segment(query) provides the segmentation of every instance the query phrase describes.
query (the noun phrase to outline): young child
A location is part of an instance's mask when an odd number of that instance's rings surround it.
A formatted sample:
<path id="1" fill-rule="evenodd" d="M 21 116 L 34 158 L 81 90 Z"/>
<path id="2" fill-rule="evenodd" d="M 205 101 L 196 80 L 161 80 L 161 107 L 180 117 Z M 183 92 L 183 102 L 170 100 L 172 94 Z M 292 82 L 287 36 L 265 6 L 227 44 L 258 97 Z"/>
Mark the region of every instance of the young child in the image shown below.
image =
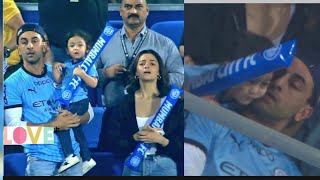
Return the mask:
<path id="1" fill-rule="evenodd" d="M 75 93 L 73 98 L 71 99 L 69 107 L 67 107 L 67 110 L 75 114 L 79 115 L 83 115 L 88 109 L 89 101 L 87 94 L 87 90 L 86 86 L 91 86 L 89 87 L 95 88 L 98 82 L 97 77 L 98 79 L 97 71 L 94 65 L 86 75 L 85 71 L 80 67 L 84 59 L 90 48 L 90 38 L 88 34 L 83 31 L 80 30 L 68 33 L 66 39 L 66 52 L 70 55 L 71 59 L 65 62 L 64 64 L 60 63 L 55 63 L 54 65 L 53 76 L 56 83 L 58 84 L 62 83 L 62 91 L 64 90 L 74 75 L 81 78 L 83 82 L 79 89 Z M 74 154 L 72 146 L 71 141 L 69 130 L 64 131 L 58 131 L 56 132 L 61 142 L 62 148 L 66 158 L 65 159 L 58 171 L 60 173 L 71 167 L 76 164 L 80 161 L 78 157 Z M 84 133 L 82 131 L 82 127 L 80 124 L 78 127 L 72 128 L 75 137 L 80 146 L 80 153 L 83 163 L 83 175 L 96 165 L 96 162 L 91 158 L 90 153 Z"/>
<path id="2" fill-rule="evenodd" d="M 264 75 L 232 87 L 225 90 L 217 94 L 213 95 L 203 96 L 203 98 L 208 100 L 211 102 L 220 104 L 225 107 L 233 110 L 237 110 L 243 106 L 250 104 L 253 100 L 261 97 L 266 93 L 268 86 L 270 83 L 273 77 L 273 73 L 272 72 Z M 190 75 L 192 76 L 198 74 L 202 74 L 197 72 L 194 73 L 189 71 L 199 71 L 206 70 L 208 69 L 213 70 L 219 67 L 219 65 L 213 64 L 211 65 L 207 65 L 199 67 L 193 66 L 185 65 L 185 71 L 188 77 Z M 203 70 L 198 70 L 201 69 Z"/>
<path id="3" fill-rule="evenodd" d="M 250 104 L 253 100 L 261 97 L 265 94 L 273 76 L 273 73 L 269 73 L 262 76 L 252 80 L 247 81 L 239 85 L 237 85 L 226 90 L 221 93 L 220 93 L 214 97 L 216 101 L 227 108 L 229 108 L 237 111 L 239 107 L 240 108 L 245 105 L 246 105 Z"/>
<path id="4" fill-rule="evenodd" d="M 218 103 L 225 107 L 233 110 L 238 111 L 242 106 L 250 104 L 253 100 L 262 97 L 266 93 L 268 86 L 273 77 L 273 73 L 272 72 L 232 87 L 216 94 L 211 96 L 204 96 L 203 98 L 215 103 Z M 271 41 L 265 37 L 257 35 L 253 33 L 249 32 L 239 32 L 233 42 L 233 51 L 229 53 L 232 54 L 223 63 L 229 63 L 233 60 L 237 60 L 238 59 L 249 55 L 272 47 L 273 45 Z M 200 66 L 189 65 L 185 65 L 185 81 L 188 81 L 188 77 L 197 76 L 201 75 L 201 71 L 213 70 L 217 69 L 221 65 L 217 64 L 210 64 L 206 65 Z"/>

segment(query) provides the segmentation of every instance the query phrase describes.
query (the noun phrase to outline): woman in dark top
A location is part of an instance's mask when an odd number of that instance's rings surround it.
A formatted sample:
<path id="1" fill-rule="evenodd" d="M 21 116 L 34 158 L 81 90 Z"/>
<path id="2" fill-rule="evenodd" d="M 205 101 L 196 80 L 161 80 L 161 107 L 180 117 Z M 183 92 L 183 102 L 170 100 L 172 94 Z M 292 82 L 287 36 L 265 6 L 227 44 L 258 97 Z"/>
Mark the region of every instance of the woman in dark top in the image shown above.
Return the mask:
<path id="1" fill-rule="evenodd" d="M 152 128 L 147 125 L 151 122 L 170 90 L 168 73 L 164 67 L 161 57 L 154 50 L 143 50 L 137 56 L 131 65 L 129 70 L 131 75 L 129 84 L 126 89 L 128 93 L 120 105 L 114 107 L 108 115 L 104 117 L 104 132 L 103 143 L 100 143 L 100 151 L 102 147 L 106 151 L 112 152 L 124 161 L 132 153 L 139 142 L 149 143 L 151 145 L 139 166 L 137 171 L 125 166 L 123 172 L 123 176 L 173 176 L 177 175 L 177 165 L 183 161 L 183 100 L 179 99 L 166 120 L 162 128 Z"/>

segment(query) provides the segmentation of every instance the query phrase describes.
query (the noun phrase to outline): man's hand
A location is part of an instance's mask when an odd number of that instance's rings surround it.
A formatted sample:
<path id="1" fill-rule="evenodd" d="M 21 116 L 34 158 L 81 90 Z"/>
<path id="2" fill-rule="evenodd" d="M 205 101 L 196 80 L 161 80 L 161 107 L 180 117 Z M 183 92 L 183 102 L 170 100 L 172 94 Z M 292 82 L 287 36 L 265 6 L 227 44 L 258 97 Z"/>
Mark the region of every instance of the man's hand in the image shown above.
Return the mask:
<path id="1" fill-rule="evenodd" d="M 185 56 L 184 57 L 184 64 L 187 64 L 194 65 L 194 62 L 191 56 L 187 55 Z"/>
<path id="2" fill-rule="evenodd" d="M 127 70 L 125 68 L 123 65 L 119 64 L 115 64 L 107 68 L 106 69 L 105 73 L 106 77 L 112 79 L 110 78 L 114 78 L 118 75 L 124 74 L 122 73 Z"/>
<path id="3" fill-rule="evenodd" d="M 59 128 L 59 130 L 67 130 L 71 128 L 76 127 L 80 125 L 80 116 L 76 115 L 78 114 L 73 114 L 70 112 L 66 110 L 60 110 L 58 115 L 56 115 L 56 117 L 54 121 L 52 122 L 52 126 L 55 127 Z"/>

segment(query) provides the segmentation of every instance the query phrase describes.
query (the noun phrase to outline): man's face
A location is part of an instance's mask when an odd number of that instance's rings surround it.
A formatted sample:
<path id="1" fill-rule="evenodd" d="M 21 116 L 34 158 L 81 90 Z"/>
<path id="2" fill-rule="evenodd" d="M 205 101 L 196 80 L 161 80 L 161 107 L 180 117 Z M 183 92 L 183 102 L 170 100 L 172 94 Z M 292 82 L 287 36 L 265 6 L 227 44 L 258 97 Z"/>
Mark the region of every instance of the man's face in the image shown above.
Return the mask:
<path id="1" fill-rule="evenodd" d="M 139 27 L 140 27 L 145 24 L 149 11 L 149 7 L 147 5 L 145 0 L 123 0 L 120 9 L 120 15 L 122 18 L 126 26 L 133 29 Z"/>
<path id="2" fill-rule="evenodd" d="M 310 107 L 307 101 L 312 95 L 314 85 L 312 77 L 308 68 L 300 59 L 294 57 L 294 59 L 291 66 L 285 70 L 281 70 L 274 73 L 274 79 L 271 83 L 268 89 L 266 94 L 261 98 L 253 102 L 252 107 L 258 112 L 274 117 L 274 120 L 281 119 L 290 119 L 294 117 L 298 113 L 303 111 L 306 107 Z M 306 117 L 301 116 L 302 120 Z"/>
<path id="3" fill-rule="evenodd" d="M 27 31 L 20 36 L 18 42 L 18 47 L 19 55 L 21 55 L 24 62 L 31 64 L 37 64 L 44 56 L 45 51 L 46 53 L 46 48 L 45 43 L 42 38 L 38 33 L 31 31 Z"/>

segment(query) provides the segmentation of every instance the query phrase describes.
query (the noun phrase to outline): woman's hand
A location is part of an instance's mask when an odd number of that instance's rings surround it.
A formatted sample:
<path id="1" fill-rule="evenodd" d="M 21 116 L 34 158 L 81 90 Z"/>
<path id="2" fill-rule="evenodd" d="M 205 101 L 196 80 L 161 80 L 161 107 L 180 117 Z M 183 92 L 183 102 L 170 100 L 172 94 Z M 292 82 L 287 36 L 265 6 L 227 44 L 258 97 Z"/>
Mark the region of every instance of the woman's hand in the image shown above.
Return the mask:
<path id="1" fill-rule="evenodd" d="M 163 146 L 167 146 L 169 142 L 169 140 L 159 133 L 160 128 L 152 128 L 147 124 L 143 127 L 144 128 L 133 135 L 134 140 L 139 141 L 141 141 L 145 143 L 158 143 L 162 145 Z"/>

